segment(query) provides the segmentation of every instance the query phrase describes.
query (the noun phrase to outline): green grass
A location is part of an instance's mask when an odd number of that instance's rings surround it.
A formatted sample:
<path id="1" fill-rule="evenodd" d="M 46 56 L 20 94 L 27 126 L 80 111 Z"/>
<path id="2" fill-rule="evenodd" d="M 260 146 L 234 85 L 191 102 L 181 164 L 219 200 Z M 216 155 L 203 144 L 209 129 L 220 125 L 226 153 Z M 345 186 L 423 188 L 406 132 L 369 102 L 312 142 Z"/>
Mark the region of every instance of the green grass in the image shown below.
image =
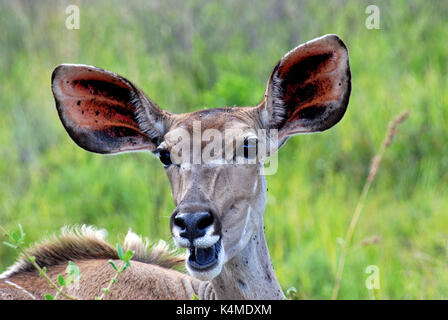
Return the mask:
<path id="1" fill-rule="evenodd" d="M 21 222 L 30 243 L 56 231 L 66 224 L 91 224 L 107 229 L 112 243 L 123 237 L 129 228 L 153 239 L 170 239 L 169 216 L 174 207 L 168 181 L 158 160 L 149 154 L 135 153 L 111 157 L 87 153 L 72 142 L 59 122 L 50 88 L 51 72 L 57 64 L 65 62 L 90 64 L 114 71 L 130 79 L 162 107 L 174 112 L 185 112 L 207 107 L 256 104 L 261 100 L 270 71 L 283 54 L 303 42 L 327 33 L 337 33 L 349 47 L 353 83 L 349 108 L 343 120 L 334 128 L 324 133 L 294 137 L 280 151 L 278 173 L 268 177 L 268 201 L 265 217 L 267 238 L 275 270 L 283 288 L 297 287 L 297 298 L 330 299 L 341 248 L 340 239 L 344 237 L 367 174 L 370 161 L 383 139 L 389 120 L 404 109 L 410 109 L 410 117 L 400 128 L 396 139 L 386 153 L 378 175 L 369 193 L 346 260 L 339 299 L 369 299 L 365 269 L 369 264 L 380 267 L 380 290 L 375 290 L 375 297 L 386 299 L 448 299 L 448 76 L 448 49 L 448 3 L 443 1 L 314 1 L 204 1 L 137 1 L 130 4 L 119 1 L 77 2 L 81 10 L 81 30 L 65 29 L 65 7 L 74 1 L 6 1 L 0 0 L 0 224 L 12 230 Z M 365 8 L 370 4 L 377 4 L 381 11 L 381 30 L 367 30 Z M 15 261 L 16 251 L 0 245 L 0 271 Z M 379 240 L 376 244 L 362 245 L 362 241 L 375 235 Z"/>

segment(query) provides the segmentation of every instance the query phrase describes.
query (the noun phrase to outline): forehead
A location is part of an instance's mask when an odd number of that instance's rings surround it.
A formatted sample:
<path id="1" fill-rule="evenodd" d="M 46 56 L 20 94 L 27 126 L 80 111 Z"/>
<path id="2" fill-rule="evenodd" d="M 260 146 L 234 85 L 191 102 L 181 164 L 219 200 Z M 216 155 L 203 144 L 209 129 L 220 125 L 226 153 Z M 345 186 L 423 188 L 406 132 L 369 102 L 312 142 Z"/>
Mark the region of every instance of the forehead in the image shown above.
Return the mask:
<path id="1" fill-rule="evenodd" d="M 194 135 L 199 133 L 202 137 L 208 130 L 218 130 L 223 136 L 229 133 L 244 136 L 255 132 L 254 121 L 251 112 L 251 108 L 228 107 L 226 108 L 207 109 L 183 114 L 175 115 L 175 119 L 172 123 L 168 132 L 165 136 L 165 143 L 169 145 L 177 142 L 179 136 L 182 136 L 183 133 L 189 133 L 194 139 Z"/>

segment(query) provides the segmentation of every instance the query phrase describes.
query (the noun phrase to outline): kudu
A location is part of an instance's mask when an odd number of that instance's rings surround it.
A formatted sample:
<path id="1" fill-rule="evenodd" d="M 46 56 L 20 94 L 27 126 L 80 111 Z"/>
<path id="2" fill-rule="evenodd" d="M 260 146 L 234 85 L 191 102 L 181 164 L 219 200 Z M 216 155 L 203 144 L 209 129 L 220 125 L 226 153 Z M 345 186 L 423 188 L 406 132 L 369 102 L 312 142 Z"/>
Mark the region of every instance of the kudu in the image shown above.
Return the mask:
<path id="1" fill-rule="evenodd" d="M 256 156 L 254 162 L 235 161 L 241 158 L 248 161 L 248 150 L 270 149 L 274 153 L 291 135 L 322 131 L 334 126 L 344 115 L 349 101 L 351 82 L 348 51 L 341 39 L 335 35 L 326 35 L 303 44 L 287 53 L 273 69 L 262 101 L 255 107 L 232 107 L 204 110 L 182 114 L 174 114 L 161 109 L 130 82 L 121 76 L 92 66 L 64 64 L 57 67 L 52 74 L 52 88 L 59 116 L 70 137 L 81 147 L 92 152 L 109 154 L 140 150 L 149 150 L 160 158 L 170 181 L 176 207 L 170 218 L 170 226 L 175 245 L 187 249 L 186 267 L 190 276 L 159 265 L 152 260 L 138 259 L 122 274 L 107 299 L 191 299 L 193 292 L 201 299 L 283 299 L 284 295 L 273 271 L 264 232 L 263 221 L 266 199 L 266 182 L 263 172 L 263 157 Z M 41 245 L 31 251 L 42 265 L 47 264 L 48 273 L 53 277 L 64 269 L 67 260 L 72 259 L 80 268 L 83 276 L 77 285 L 67 289 L 81 298 L 93 298 L 114 272 L 106 260 L 117 258 L 115 250 L 90 232 L 82 232 L 76 236 L 63 235 L 63 241 Z M 42 298 L 42 294 L 52 290 L 24 261 L 19 262 L 3 275 L 0 289 L 4 297 L 21 298 Z M 235 132 L 235 141 L 221 140 L 223 149 L 215 148 L 213 161 L 193 161 L 206 148 L 202 134 L 211 128 L 216 135 L 227 130 Z M 187 146 L 197 144 L 191 155 L 185 148 L 179 153 L 175 145 L 187 135 L 193 136 L 193 141 L 188 140 Z M 244 152 L 235 155 L 236 145 L 242 146 Z M 137 251 L 140 245 L 127 245 Z M 267 131 L 264 137 L 258 133 L 263 129 Z M 194 137 L 199 131 L 199 143 Z"/>

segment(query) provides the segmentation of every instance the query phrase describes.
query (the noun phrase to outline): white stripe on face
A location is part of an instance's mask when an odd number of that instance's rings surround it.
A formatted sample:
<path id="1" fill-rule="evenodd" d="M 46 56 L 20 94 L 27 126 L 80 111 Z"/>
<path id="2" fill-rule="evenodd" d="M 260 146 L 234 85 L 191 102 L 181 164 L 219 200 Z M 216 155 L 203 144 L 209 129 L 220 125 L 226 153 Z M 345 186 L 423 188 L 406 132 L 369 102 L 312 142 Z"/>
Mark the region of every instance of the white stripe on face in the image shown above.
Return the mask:
<path id="1" fill-rule="evenodd" d="M 187 238 L 180 236 L 180 229 L 178 226 L 174 225 L 172 229 L 173 239 L 176 245 L 177 246 L 183 248 L 187 248 L 191 246 L 191 244 L 189 240 Z"/>
<path id="2" fill-rule="evenodd" d="M 187 248 L 192 246 L 199 248 L 207 248 L 213 246 L 220 238 L 220 236 L 216 234 L 212 234 L 215 232 L 214 225 L 208 227 L 205 235 L 194 239 L 192 245 L 190 240 L 184 237 L 180 236 L 180 228 L 174 224 L 172 231 L 175 244 L 180 247 Z"/>
<path id="3" fill-rule="evenodd" d="M 195 247 L 200 248 L 207 248 L 213 246 L 220 238 L 220 236 L 218 235 L 213 235 L 207 231 L 206 235 L 203 236 L 198 238 L 194 239 L 193 243 Z"/>

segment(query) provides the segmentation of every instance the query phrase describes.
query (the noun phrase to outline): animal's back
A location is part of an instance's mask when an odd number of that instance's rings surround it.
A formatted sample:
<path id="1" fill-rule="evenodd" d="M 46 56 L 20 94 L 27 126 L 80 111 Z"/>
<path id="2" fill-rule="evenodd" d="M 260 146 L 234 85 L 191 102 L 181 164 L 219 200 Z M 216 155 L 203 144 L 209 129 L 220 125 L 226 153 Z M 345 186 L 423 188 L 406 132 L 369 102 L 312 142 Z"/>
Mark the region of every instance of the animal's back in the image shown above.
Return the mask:
<path id="1" fill-rule="evenodd" d="M 130 249 L 134 251 L 134 257 L 129 267 L 120 276 L 104 299 L 190 299 L 195 295 L 213 297 L 208 282 L 203 282 L 175 269 L 182 265 L 184 261 L 184 257 L 172 251 L 162 242 L 150 248 L 147 241 L 132 233 L 128 233 L 123 246 L 125 250 Z M 69 260 L 74 262 L 80 270 L 81 278 L 76 282 L 66 287 L 64 292 L 81 299 L 93 299 L 101 295 L 102 289 L 107 287 L 116 272 L 108 262 L 112 259 L 118 267 L 122 263 L 118 258 L 118 254 L 114 248 L 104 240 L 104 233 L 90 227 L 83 227 L 63 231 L 61 235 L 33 246 L 27 250 L 29 255 L 35 257 L 38 264 L 47 268 L 47 274 L 56 284 L 58 274 L 64 275 Z M 37 270 L 22 255 L 16 263 L 0 276 L 0 299 L 44 299 L 46 294 L 55 295 L 55 290 L 44 277 L 40 276 Z"/>

